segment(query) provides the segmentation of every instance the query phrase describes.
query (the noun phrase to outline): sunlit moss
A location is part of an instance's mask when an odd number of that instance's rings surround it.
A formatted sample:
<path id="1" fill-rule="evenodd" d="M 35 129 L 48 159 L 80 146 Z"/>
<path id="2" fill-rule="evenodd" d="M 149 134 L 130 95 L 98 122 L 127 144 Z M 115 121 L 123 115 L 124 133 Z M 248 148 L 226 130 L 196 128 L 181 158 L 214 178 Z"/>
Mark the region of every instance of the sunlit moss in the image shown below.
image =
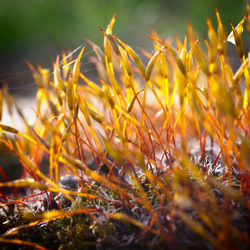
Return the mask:
<path id="1" fill-rule="evenodd" d="M 18 158 L 24 169 L 24 174 L 21 179 L 11 182 L 0 183 L 0 187 L 25 188 L 26 193 L 23 197 L 13 191 L 9 197 L 2 195 L 2 209 L 5 220 L 5 228 L 2 235 L 2 243 L 8 237 L 13 237 L 13 245 L 16 239 L 23 239 L 18 244 L 28 244 L 24 239 L 49 247 L 48 240 L 54 242 L 52 248 L 65 249 L 70 246 L 106 248 L 147 247 L 156 248 L 161 244 L 174 246 L 178 249 L 191 248 L 220 248 L 239 247 L 240 240 L 243 246 L 247 245 L 247 220 L 249 204 L 248 200 L 249 158 L 249 102 L 250 88 L 249 55 L 245 54 L 241 38 L 242 26 L 248 17 L 243 18 L 237 27 L 232 26 L 236 49 L 242 63 L 237 72 L 233 72 L 226 50 L 226 33 L 217 10 L 218 29 L 214 28 L 212 22 L 207 17 L 208 37 L 205 41 L 206 49 L 202 47 L 190 23 L 183 42 L 177 36 L 174 43 L 172 38 L 163 41 L 154 30 L 151 38 L 155 47 L 152 54 L 143 51 L 149 62 L 144 62 L 132 48 L 113 35 L 112 30 L 116 16 L 113 17 L 105 32 L 101 27 L 104 37 L 104 51 L 89 41 L 96 54 L 95 64 L 100 68 L 100 83 L 93 82 L 80 72 L 80 61 L 84 53 L 84 47 L 76 60 L 68 60 L 64 54 L 63 67 L 58 57 L 55 64 L 54 77 L 48 82 L 48 72 L 40 68 L 36 69 L 29 65 L 39 86 L 38 94 L 37 119 L 33 127 L 27 125 L 27 130 L 24 134 L 17 129 L 0 123 L 1 140 Z M 46 176 L 40 169 L 42 158 L 48 158 L 49 172 Z M 6 132 L 15 134 L 14 142 L 9 139 Z M 15 104 L 11 98 L 5 97 L 10 107 Z M 26 125 L 26 119 L 19 110 L 20 115 Z M 78 82 L 80 78 L 87 84 L 82 85 Z M 38 235 L 29 235 L 34 231 Z"/>

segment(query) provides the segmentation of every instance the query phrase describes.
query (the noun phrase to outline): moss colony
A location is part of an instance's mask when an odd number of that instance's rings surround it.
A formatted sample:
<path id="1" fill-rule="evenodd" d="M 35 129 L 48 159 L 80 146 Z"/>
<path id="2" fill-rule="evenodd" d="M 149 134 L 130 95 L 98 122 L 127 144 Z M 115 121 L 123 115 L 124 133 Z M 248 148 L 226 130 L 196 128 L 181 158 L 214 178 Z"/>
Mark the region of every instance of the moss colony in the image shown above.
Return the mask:
<path id="1" fill-rule="evenodd" d="M 155 31 L 149 38 L 153 40 L 154 50 L 152 54 L 142 51 L 148 62 L 143 61 L 132 48 L 113 34 L 114 16 L 105 31 L 100 28 L 104 36 L 104 50 L 88 40 L 97 57 L 92 59 L 99 73 L 99 82 L 95 83 L 80 72 L 81 58 L 84 54 L 84 47 L 75 61 L 63 53 L 61 62 L 58 55 L 52 74 L 46 69 L 29 66 L 38 85 L 35 125 L 30 126 L 6 88 L 1 90 L 1 108 L 4 99 L 10 110 L 16 107 L 26 127 L 26 132 L 21 132 L 17 129 L 0 123 L 1 141 L 18 158 L 23 168 L 22 177 L 18 180 L 0 183 L 1 192 L 0 239 L 1 249 L 13 249 L 14 243 L 21 249 L 129 249 L 215 249 L 246 249 L 250 243 L 248 217 L 249 206 L 250 118 L 249 106 L 250 84 L 250 68 L 249 55 L 243 50 L 242 31 L 250 33 L 250 9 L 247 4 L 248 13 L 235 28 L 231 23 L 232 31 L 228 37 L 217 10 L 217 30 L 213 26 L 211 20 L 207 18 L 208 38 L 203 45 L 189 24 L 183 42 L 178 37 L 162 40 Z M 234 72 L 230 64 L 227 52 L 227 39 L 233 42 L 242 65 Z M 41 172 L 41 164 L 45 161 L 49 167 L 48 175 Z"/>

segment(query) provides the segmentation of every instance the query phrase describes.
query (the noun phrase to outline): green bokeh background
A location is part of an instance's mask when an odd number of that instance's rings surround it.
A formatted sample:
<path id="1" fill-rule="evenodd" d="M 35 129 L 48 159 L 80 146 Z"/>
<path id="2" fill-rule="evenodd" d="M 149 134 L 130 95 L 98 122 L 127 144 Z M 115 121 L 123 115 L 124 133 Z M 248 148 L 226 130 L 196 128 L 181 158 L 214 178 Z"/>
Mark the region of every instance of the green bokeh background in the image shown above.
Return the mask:
<path id="1" fill-rule="evenodd" d="M 195 29 L 200 33 L 202 37 L 206 36 L 206 16 L 210 16 L 214 24 L 216 24 L 215 8 L 219 9 L 222 20 L 229 31 L 229 18 L 235 26 L 241 19 L 246 12 L 244 0 L 126 0 L 93 0 L 89 1 L 81 0 L 0 0 L 0 82 L 7 82 L 11 85 L 16 84 L 24 84 L 30 80 L 30 75 L 24 60 L 29 60 L 33 65 L 40 64 L 44 67 L 49 67 L 58 54 L 63 50 L 74 49 L 88 39 L 102 46 L 103 37 L 97 26 L 105 28 L 114 13 L 117 13 L 117 19 L 114 29 L 114 33 L 127 43 L 141 47 L 150 48 L 152 43 L 146 36 L 150 34 L 151 27 L 154 27 L 163 39 L 175 34 L 182 37 L 187 28 L 187 22 L 191 21 Z"/>

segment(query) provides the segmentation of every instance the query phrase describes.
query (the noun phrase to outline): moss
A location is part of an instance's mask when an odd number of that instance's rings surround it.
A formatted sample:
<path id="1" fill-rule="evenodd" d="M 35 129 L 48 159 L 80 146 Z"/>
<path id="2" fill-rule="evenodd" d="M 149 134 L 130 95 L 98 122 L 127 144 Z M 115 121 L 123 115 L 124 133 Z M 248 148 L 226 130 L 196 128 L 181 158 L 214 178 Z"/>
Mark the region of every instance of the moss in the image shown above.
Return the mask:
<path id="1" fill-rule="evenodd" d="M 228 62 L 226 46 L 226 34 L 217 11 L 218 31 L 213 26 L 208 18 L 208 40 L 204 40 L 208 49 L 204 50 L 199 45 L 191 26 L 188 26 L 189 46 L 187 46 L 187 34 L 183 42 L 177 36 L 175 44 L 168 40 L 163 42 L 154 31 L 153 37 L 155 50 L 153 54 L 145 53 L 149 60 L 146 67 L 133 49 L 111 33 L 116 18 L 114 16 L 104 33 L 104 52 L 95 44 L 89 42 L 97 56 L 95 62 L 100 74 L 101 86 L 93 82 L 80 72 L 80 63 L 85 50 L 84 46 L 76 60 L 70 59 L 64 55 L 63 68 L 58 57 L 54 66 L 54 79 L 51 80 L 48 70 L 28 64 L 39 87 L 37 95 L 37 119 L 33 127 L 28 126 L 25 134 L 12 127 L 0 124 L 0 133 L 7 131 L 16 135 L 15 140 L 11 142 L 5 134 L 3 141 L 18 158 L 24 169 L 24 177 L 12 182 L 0 183 L 0 187 L 24 188 L 24 195 L 14 191 L 1 197 L 6 214 L 3 216 L 2 241 L 9 239 L 20 239 L 23 249 L 38 247 L 30 242 L 54 249 L 155 249 L 159 248 L 190 249 L 218 249 L 237 248 L 241 239 L 243 248 L 247 245 L 248 229 L 246 222 L 248 217 L 249 179 L 248 165 L 249 151 L 249 103 L 247 97 L 249 93 L 249 58 L 245 58 L 242 53 L 241 32 L 244 22 L 250 22 L 249 17 L 244 17 L 236 29 L 232 26 L 236 46 L 242 65 L 235 74 Z M 41 170 L 41 162 L 46 156 L 49 160 L 49 174 L 44 174 Z M 81 77 L 87 85 L 82 86 L 78 83 Z M 239 88 L 241 84 L 245 84 L 244 95 Z M 9 98 L 9 105 L 14 105 Z"/>

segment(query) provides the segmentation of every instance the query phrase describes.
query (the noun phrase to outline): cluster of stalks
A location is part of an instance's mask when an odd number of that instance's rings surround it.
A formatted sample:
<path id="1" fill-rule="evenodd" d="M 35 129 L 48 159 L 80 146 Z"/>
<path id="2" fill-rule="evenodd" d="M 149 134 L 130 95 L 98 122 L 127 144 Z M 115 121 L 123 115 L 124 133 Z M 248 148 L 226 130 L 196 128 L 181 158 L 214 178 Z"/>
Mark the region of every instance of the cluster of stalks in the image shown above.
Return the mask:
<path id="1" fill-rule="evenodd" d="M 183 42 L 180 38 L 162 40 L 154 30 L 149 38 L 153 41 L 154 53 L 142 52 L 147 61 L 141 59 L 131 47 L 112 33 L 115 17 L 113 17 L 106 30 L 100 29 L 104 36 L 104 50 L 89 40 L 88 42 L 97 56 L 91 60 L 95 63 L 99 76 L 99 82 L 95 83 L 80 72 L 81 59 L 84 54 L 84 46 L 76 60 L 69 58 L 63 52 L 62 59 L 58 56 L 54 65 L 53 80 L 49 70 L 38 67 L 29 66 L 38 85 L 37 97 L 36 120 L 32 127 L 23 115 L 20 108 L 16 106 L 27 130 L 23 133 L 16 128 L 0 124 L 1 141 L 17 156 L 23 167 L 23 176 L 18 180 L 0 183 L 0 188 L 9 187 L 15 192 L 1 194 L 1 213 L 12 226 L 0 236 L 0 242 L 28 245 L 42 249 L 42 245 L 14 237 L 21 229 L 34 227 L 41 223 L 47 223 L 81 214 L 87 215 L 90 219 L 89 230 L 98 227 L 104 231 L 108 222 L 131 224 L 138 229 L 134 239 L 137 240 L 149 234 L 170 246 L 178 245 L 181 225 L 191 231 L 211 247 L 223 248 L 247 246 L 250 240 L 243 225 L 246 218 L 242 210 L 248 211 L 249 207 L 250 117 L 249 107 L 250 85 L 250 55 L 244 51 L 242 39 L 243 25 L 250 33 L 250 10 L 247 4 L 248 13 L 235 28 L 230 21 L 232 32 L 229 37 L 216 10 L 217 30 L 210 21 L 207 17 L 208 37 L 202 46 L 190 23 Z M 241 65 L 235 73 L 232 68 L 227 53 L 227 39 L 233 40 Z M 49 206 L 42 209 L 34 208 L 35 199 L 41 198 L 41 193 L 47 193 Z M 78 188 L 71 189 L 61 185 L 62 177 L 73 176 Z M 10 110 L 16 105 L 12 98 L 2 90 L 0 97 L 2 109 L 4 99 Z M 13 210 L 25 215 L 25 223 L 15 227 Z M 46 158 L 50 169 L 48 175 L 42 172 L 41 163 Z M 25 186 L 26 194 L 21 196 L 17 191 Z M 65 198 L 70 204 L 66 209 L 64 202 Z"/>

